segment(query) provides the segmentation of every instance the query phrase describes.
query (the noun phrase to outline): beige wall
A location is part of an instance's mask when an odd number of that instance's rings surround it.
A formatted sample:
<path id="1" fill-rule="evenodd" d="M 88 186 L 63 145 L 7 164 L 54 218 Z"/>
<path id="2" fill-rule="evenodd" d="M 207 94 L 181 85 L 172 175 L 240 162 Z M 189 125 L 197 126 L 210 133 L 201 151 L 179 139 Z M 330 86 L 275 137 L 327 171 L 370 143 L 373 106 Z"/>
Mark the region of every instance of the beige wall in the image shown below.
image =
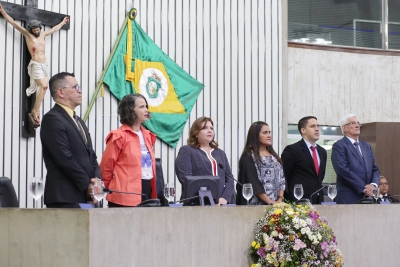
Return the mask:
<path id="1" fill-rule="evenodd" d="M 78 210 L 46 209 L 0 209 L 0 266 L 5 267 L 25 266 L 58 267 L 71 266 L 78 267 L 119 266 L 123 267 L 134 266 L 197 267 L 241 267 L 250 266 L 248 250 L 254 235 L 254 223 L 264 212 L 265 207 L 259 206 L 241 207 L 207 207 L 104 209 Z M 348 205 L 320 206 L 316 205 L 317 211 L 327 218 L 336 235 L 340 250 L 343 251 L 345 267 L 374 266 L 398 267 L 400 258 L 398 251 L 400 244 L 400 215 L 400 205 Z"/>
<path id="2" fill-rule="evenodd" d="M 362 123 L 373 122 L 400 122 L 400 54 L 392 52 L 387 55 L 377 52 L 375 56 L 373 51 L 367 55 L 361 49 L 355 53 L 345 52 L 347 50 L 332 51 L 298 48 L 289 46 L 288 51 L 288 98 L 284 100 L 284 107 L 287 111 L 287 122 L 295 125 L 302 116 L 315 115 L 321 125 L 339 125 L 340 118 L 345 114 L 354 113 L 358 115 Z"/>

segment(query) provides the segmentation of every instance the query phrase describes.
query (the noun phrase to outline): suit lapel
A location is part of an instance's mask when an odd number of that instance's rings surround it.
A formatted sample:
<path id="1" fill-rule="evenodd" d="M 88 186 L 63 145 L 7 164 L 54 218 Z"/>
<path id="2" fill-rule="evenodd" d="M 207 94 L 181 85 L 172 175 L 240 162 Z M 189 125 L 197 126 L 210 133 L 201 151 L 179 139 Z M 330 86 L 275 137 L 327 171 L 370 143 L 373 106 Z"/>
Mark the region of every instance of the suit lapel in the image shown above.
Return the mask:
<path id="1" fill-rule="evenodd" d="M 83 144 L 86 148 L 86 143 L 83 137 L 79 131 L 75 122 L 70 116 L 62 107 L 57 104 L 56 104 L 60 109 L 62 114 L 67 120 L 75 130 L 80 139 Z M 83 126 L 82 128 L 84 128 Z M 85 132 L 86 134 L 86 131 Z"/>
<path id="2" fill-rule="evenodd" d="M 359 151 L 356 150 L 356 148 L 349 139 L 348 139 L 345 135 L 344 140 L 348 148 L 352 153 L 357 160 L 365 167 L 365 163 L 359 152 Z"/>
<path id="3" fill-rule="evenodd" d="M 322 154 L 322 149 L 317 143 L 317 148 L 318 154 L 320 161 L 319 166 L 319 170 L 318 177 L 320 177 L 321 173 L 325 173 L 325 168 L 326 162 L 325 158 Z"/>
<path id="4" fill-rule="evenodd" d="M 306 158 L 308 162 L 308 165 L 311 166 L 312 170 L 313 170 L 315 175 L 318 176 L 316 172 L 315 166 L 314 165 L 314 161 L 307 145 L 303 139 L 301 141 L 303 153 L 304 153 Z"/>
<path id="5" fill-rule="evenodd" d="M 367 147 L 365 142 L 359 140 L 359 144 L 362 152 L 363 154 L 363 162 L 366 169 L 367 169 L 367 166 L 369 166 L 368 162 L 369 158 L 367 156 Z"/>

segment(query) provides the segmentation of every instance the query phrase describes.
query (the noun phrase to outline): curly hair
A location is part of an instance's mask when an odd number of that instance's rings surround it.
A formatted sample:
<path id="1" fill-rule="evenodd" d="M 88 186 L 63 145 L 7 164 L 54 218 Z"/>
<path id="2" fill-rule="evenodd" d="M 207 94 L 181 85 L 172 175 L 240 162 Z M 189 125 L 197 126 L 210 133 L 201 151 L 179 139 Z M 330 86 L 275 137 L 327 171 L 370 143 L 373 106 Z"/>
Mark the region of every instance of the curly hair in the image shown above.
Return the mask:
<path id="1" fill-rule="evenodd" d="M 197 136 L 200 131 L 205 128 L 206 125 L 208 121 L 213 125 L 214 125 L 212 119 L 204 116 L 195 120 L 192 125 L 189 132 L 189 137 L 187 140 L 187 144 L 195 148 L 200 148 L 200 144 L 198 141 Z M 217 143 L 214 138 L 209 144 L 211 148 L 216 148 L 218 147 L 218 143 Z"/>
<path id="2" fill-rule="evenodd" d="M 135 113 L 134 109 L 136 106 L 136 101 L 139 97 L 140 98 L 144 99 L 146 103 L 146 107 L 148 108 L 148 104 L 146 99 L 143 95 L 139 94 L 129 94 L 125 96 L 124 96 L 118 106 L 118 113 L 120 117 L 120 122 L 121 124 L 125 124 L 130 126 L 134 125 L 137 119 L 137 115 Z M 150 111 L 149 113 L 149 118 L 150 116 Z"/>
<path id="3" fill-rule="evenodd" d="M 261 121 L 257 121 L 252 124 L 249 129 L 245 146 L 243 151 L 242 154 L 246 153 L 250 158 L 251 160 L 252 158 L 252 153 L 254 153 L 254 156 L 257 164 L 261 164 L 260 155 L 260 146 L 259 135 L 263 126 L 270 126 L 265 122 Z M 283 163 L 281 159 L 278 155 L 274 150 L 272 146 L 272 145 L 266 147 L 267 151 L 275 157 L 280 164 L 282 164 Z"/>

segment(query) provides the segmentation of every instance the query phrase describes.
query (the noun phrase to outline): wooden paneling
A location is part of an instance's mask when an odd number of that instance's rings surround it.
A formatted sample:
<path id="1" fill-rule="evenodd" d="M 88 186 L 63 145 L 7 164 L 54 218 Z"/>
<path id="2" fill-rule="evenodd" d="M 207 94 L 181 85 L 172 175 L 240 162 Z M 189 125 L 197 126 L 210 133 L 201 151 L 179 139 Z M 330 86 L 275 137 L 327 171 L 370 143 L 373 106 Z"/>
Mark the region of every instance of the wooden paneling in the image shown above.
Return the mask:
<path id="1" fill-rule="evenodd" d="M 225 151 L 232 166 L 233 174 L 237 176 L 237 164 L 243 148 L 248 128 L 254 120 L 263 120 L 270 124 L 273 134 L 275 151 L 281 152 L 282 120 L 282 49 L 283 43 L 282 10 L 281 1 L 209 0 L 135 0 L 134 4 L 138 11 L 137 21 L 153 40 L 179 65 L 187 72 L 205 85 L 195 105 L 176 149 L 170 147 L 158 140 L 155 146 L 156 156 L 162 158 L 165 181 L 178 183 L 174 170 L 174 161 L 180 147 L 185 144 L 191 123 L 198 117 L 205 115 L 213 118 L 216 128 L 216 136 L 221 148 Z M 83 104 L 75 110 L 82 116 L 86 111 L 97 82 L 108 59 L 127 12 L 131 7 L 132 1 L 114 0 L 89 1 L 85 0 L 38 0 L 38 9 L 67 14 L 71 16 L 70 31 L 60 31 L 46 38 L 46 53 L 51 75 L 63 71 L 74 72 L 83 89 Z M 27 182 L 31 176 L 47 176 L 42 157 L 40 137 L 26 139 L 21 137 L 19 130 L 21 88 L 20 73 L 27 70 L 21 68 L 21 52 L 24 42 L 21 34 L 13 29 L 4 19 L 0 19 L 0 36 L 6 36 L 0 40 L 0 141 L 0 175 L 10 177 L 16 189 L 21 207 L 33 207 L 33 201 L 26 189 Z M 120 126 L 117 114 L 117 101 L 106 88 L 104 99 L 98 96 L 87 122 L 99 162 L 105 147 L 104 140 L 109 131 Z M 43 116 L 55 103 L 47 93 L 42 106 Z M 10 3 L 23 4 L 23 0 L 9 0 Z M 179 184 L 177 188 L 178 198 L 180 194 Z"/>
<path id="2" fill-rule="evenodd" d="M 400 144 L 398 140 L 400 131 L 400 123 L 390 122 L 377 122 L 375 123 L 371 123 L 363 124 L 361 131 L 360 139 L 370 143 L 374 152 L 376 163 L 380 171 L 381 175 L 386 177 L 389 183 L 389 194 L 394 195 L 400 195 L 400 178 L 399 174 L 400 170 Z"/>

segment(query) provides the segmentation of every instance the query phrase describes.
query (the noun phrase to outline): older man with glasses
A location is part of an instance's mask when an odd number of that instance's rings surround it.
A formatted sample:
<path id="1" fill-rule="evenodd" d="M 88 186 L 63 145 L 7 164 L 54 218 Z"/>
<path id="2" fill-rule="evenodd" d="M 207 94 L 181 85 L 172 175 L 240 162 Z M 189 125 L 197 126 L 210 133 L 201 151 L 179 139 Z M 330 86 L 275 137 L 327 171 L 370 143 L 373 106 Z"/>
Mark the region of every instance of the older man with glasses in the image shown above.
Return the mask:
<path id="1" fill-rule="evenodd" d="M 358 118 L 355 114 L 348 114 L 342 117 L 340 124 L 344 137 L 333 144 L 331 158 L 333 167 L 337 175 L 337 191 L 336 202 L 339 204 L 354 204 L 366 196 L 371 197 L 375 188 L 378 187 L 380 173 L 375 161 L 374 155 L 371 146 L 366 142 L 359 140 L 361 129 L 361 125 Z"/>

